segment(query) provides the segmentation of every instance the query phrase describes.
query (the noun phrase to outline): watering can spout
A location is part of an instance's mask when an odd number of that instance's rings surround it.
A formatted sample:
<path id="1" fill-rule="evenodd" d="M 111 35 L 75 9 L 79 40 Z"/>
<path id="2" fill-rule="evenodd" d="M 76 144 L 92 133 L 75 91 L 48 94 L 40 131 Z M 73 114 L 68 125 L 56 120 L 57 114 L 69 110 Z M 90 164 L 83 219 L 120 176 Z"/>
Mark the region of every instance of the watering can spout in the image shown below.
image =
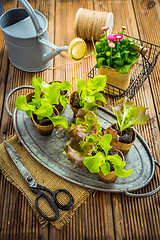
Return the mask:
<path id="1" fill-rule="evenodd" d="M 48 53 L 43 56 L 43 62 L 45 63 L 47 62 L 63 51 L 68 51 L 68 53 L 71 59 L 77 61 L 81 60 L 85 56 L 87 47 L 85 41 L 83 39 L 79 38 L 75 38 L 70 42 L 69 46 L 67 46 L 57 47 L 57 46 L 46 39 L 42 37 L 39 37 L 38 40 L 41 43 L 55 50 L 52 50 L 54 51 Z"/>
<path id="2" fill-rule="evenodd" d="M 61 53 L 61 51 L 68 51 L 68 46 L 66 46 L 58 47 L 47 39 L 46 39 L 41 36 L 39 36 L 38 39 L 39 42 L 53 49 L 54 49 L 54 50 L 48 53 L 43 56 L 43 62 L 45 63 L 49 61 L 57 55 Z"/>
<path id="3" fill-rule="evenodd" d="M 61 53 L 63 51 L 68 51 L 68 46 L 61 46 L 63 47 L 58 47 L 54 50 L 47 54 L 43 56 L 43 62 L 45 63 L 49 61 L 57 55 Z"/>

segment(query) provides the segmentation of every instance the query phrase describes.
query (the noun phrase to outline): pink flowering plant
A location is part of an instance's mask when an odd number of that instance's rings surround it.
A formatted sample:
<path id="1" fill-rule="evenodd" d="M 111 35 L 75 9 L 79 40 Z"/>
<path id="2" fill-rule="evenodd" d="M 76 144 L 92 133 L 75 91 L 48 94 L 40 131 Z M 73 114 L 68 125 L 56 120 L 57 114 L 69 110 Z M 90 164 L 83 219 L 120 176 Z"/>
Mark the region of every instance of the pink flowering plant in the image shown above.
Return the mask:
<path id="1" fill-rule="evenodd" d="M 116 34 L 112 34 L 107 36 L 107 32 L 109 28 L 109 27 L 105 26 L 101 28 L 104 32 L 105 33 L 101 35 L 101 37 L 100 41 L 95 43 L 95 49 L 96 53 L 94 52 L 90 53 L 96 55 L 96 60 L 97 62 L 95 66 L 96 68 L 100 68 L 102 66 L 110 68 L 114 68 L 118 69 L 119 73 L 124 74 L 129 72 L 130 68 L 131 65 L 135 62 L 136 62 L 139 57 L 139 53 L 136 51 L 132 50 L 132 46 L 134 45 L 139 46 L 139 44 L 136 44 L 134 38 L 128 37 L 124 38 L 123 33 L 123 31 L 127 28 L 123 26 L 122 27 L 122 31 Z"/>

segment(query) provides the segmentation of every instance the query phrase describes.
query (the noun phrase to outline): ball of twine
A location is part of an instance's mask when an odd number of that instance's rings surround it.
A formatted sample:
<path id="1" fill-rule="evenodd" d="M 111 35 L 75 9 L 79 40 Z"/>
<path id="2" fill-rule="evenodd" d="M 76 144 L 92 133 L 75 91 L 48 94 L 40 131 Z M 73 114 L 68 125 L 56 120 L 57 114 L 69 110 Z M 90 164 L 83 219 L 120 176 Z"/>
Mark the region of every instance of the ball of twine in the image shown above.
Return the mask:
<path id="1" fill-rule="evenodd" d="M 104 26 L 109 26 L 108 34 L 111 34 L 113 25 L 113 13 L 104 12 L 98 11 L 93 11 L 86 9 L 80 8 L 77 12 L 76 14 L 74 27 L 75 35 L 85 40 L 92 40 L 92 37 L 95 41 L 99 41 L 100 39 L 100 35 L 105 31 L 103 31 L 100 29 Z"/>

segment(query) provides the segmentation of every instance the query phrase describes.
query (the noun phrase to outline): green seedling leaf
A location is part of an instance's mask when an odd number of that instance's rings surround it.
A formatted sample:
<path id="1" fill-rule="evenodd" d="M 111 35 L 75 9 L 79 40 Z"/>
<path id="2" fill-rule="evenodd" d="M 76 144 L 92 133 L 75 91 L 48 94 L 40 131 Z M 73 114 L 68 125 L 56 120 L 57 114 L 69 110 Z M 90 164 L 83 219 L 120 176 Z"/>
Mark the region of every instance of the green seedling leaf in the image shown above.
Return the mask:
<path id="1" fill-rule="evenodd" d="M 76 82 L 77 91 L 80 97 L 82 91 L 86 86 L 87 88 L 87 84 L 85 80 L 80 78 L 78 78 L 77 77 Z"/>
<path id="2" fill-rule="evenodd" d="M 34 113 L 39 116 L 44 117 L 50 117 L 53 113 L 53 107 L 49 104 L 45 103 L 47 104 L 45 104 L 38 109 L 35 109 Z"/>
<path id="3" fill-rule="evenodd" d="M 105 157 L 103 153 L 102 152 L 98 152 L 95 156 L 89 157 L 85 157 L 84 161 L 83 162 L 83 163 L 88 169 L 91 173 L 98 173 L 100 170 L 100 166 L 103 165 L 101 164 L 105 162 Z"/>
<path id="4" fill-rule="evenodd" d="M 106 162 L 101 165 L 100 168 L 102 172 L 104 175 L 105 176 L 109 174 L 110 170 L 110 163 L 106 161 Z"/>
<path id="5" fill-rule="evenodd" d="M 146 112 L 147 108 L 140 106 L 136 107 L 134 104 L 134 101 L 132 101 L 125 97 L 117 101 L 115 106 L 113 107 L 112 108 L 113 112 L 116 116 L 118 125 L 121 132 L 125 129 L 133 126 L 134 125 L 142 124 L 144 125 L 147 121 L 149 116 Z"/>
<path id="6" fill-rule="evenodd" d="M 63 107 L 62 112 L 65 110 L 67 103 L 67 99 L 64 95 L 60 95 L 60 96 L 59 100 L 62 106 Z"/>
<path id="7" fill-rule="evenodd" d="M 19 96 L 18 96 L 16 100 L 15 105 L 17 108 L 18 109 L 22 111 L 30 111 L 28 110 L 34 111 L 35 107 L 27 103 L 26 98 L 25 96 L 21 95 Z"/>
<path id="8" fill-rule="evenodd" d="M 92 79 L 91 77 L 88 81 L 88 87 L 90 90 L 94 90 L 98 88 L 99 88 L 99 91 L 103 91 L 106 85 L 107 79 L 108 78 L 104 75 L 98 75 L 96 76 Z"/>
<path id="9" fill-rule="evenodd" d="M 96 102 L 98 100 L 107 104 L 106 100 L 102 93 L 97 93 L 96 92 L 95 97 Z"/>
<path id="10" fill-rule="evenodd" d="M 115 170 L 115 174 L 120 177 L 124 178 L 128 177 L 132 174 L 133 170 L 134 169 L 125 170 L 123 169 L 124 165 L 124 163 L 123 163 L 119 166 L 120 165 L 116 165 L 114 166 Z"/>
<path id="11" fill-rule="evenodd" d="M 49 117 L 49 118 L 52 122 L 55 127 L 58 125 L 61 125 L 59 126 L 63 128 L 61 129 L 68 129 L 69 127 L 68 122 L 64 117 L 60 116 L 52 116 L 54 117 Z"/>
<path id="12" fill-rule="evenodd" d="M 102 136 L 100 142 L 100 144 L 101 148 L 105 151 L 106 157 L 108 154 L 108 152 L 112 147 L 110 144 L 112 140 L 112 135 L 108 134 L 106 134 Z"/>
<path id="13" fill-rule="evenodd" d="M 69 82 L 67 81 L 63 81 L 60 85 L 60 90 L 64 91 L 69 90 L 74 86 Z"/>

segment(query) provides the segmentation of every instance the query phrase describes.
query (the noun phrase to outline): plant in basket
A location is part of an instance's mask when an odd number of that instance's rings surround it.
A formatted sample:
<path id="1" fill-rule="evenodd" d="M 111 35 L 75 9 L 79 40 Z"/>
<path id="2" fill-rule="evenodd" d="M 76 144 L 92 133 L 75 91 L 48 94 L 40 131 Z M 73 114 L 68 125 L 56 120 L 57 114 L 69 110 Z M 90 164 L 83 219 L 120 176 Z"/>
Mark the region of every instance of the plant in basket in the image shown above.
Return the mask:
<path id="1" fill-rule="evenodd" d="M 117 132 L 119 136 L 119 140 L 117 148 L 122 151 L 124 155 L 126 155 L 136 139 L 136 133 L 134 129 L 131 127 L 134 125 L 142 124 L 144 125 L 147 121 L 149 116 L 146 112 L 147 108 L 146 108 L 142 106 L 136 106 L 133 101 L 130 100 L 126 97 L 123 98 L 117 101 L 114 107 L 112 107 L 112 110 L 116 117 L 117 121 L 117 123 L 111 125 L 110 128 L 114 128 Z"/>
<path id="2" fill-rule="evenodd" d="M 116 34 L 112 34 L 107 36 L 107 30 L 110 28 L 105 26 L 101 29 L 104 30 L 104 34 L 101 35 L 101 38 L 99 42 L 96 42 L 95 47 L 95 52 L 92 52 L 96 57 L 97 62 L 95 66 L 98 70 L 99 74 L 108 76 L 107 77 L 107 83 L 114 86 L 124 90 L 127 90 L 130 80 L 129 81 L 131 67 L 132 67 L 139 57 L 139 52 L 132 49 L 137 49 L 140 45 L 136 43 L 135 44 L 135 39 L 131 37 L 127 37 L 125 38 L 124 39 L 123 32 L 126 28 L 127 27 L 122 26 L 122 31 Z"/>
<path id="3" fill-rule="evenodd" d="M 58 111 L 55 106 L 59 104 L 61 98 L 60 93 L 60 87 L 58 83 L 56 84 L 48 84 L 42 81 L 42 79 L 34 77 L 32 80 L 32 86 L 36 87 L 35 88 L 34 91 L 26 95 L 27 96 L 22 95 L 18 96 L 16 100 L 15 105 L 19 110 L 24 111 L 25 111 L 28 116 L 32 119 L 38 131 L 41 135 L 47 135 L 51 133 L 55 127 L 57 130 L 68 129 L 68 123 L 66 119 L 64 117 L 60 116 Z M 66 105 L 67 104 L 63 104 L 64 109 Z"/>
<path id="4" fill-rule="evenodd" d="M 76 122 L 69 130 L 68 135 L 70 138 L 64 149 L 67 156 L 69 161 L 70 160 L 74 168 L 86 168 L 92 173 L 98 173 L 101 180 L 108 183 L 115 182 L 117 176 L 122 177 L 126 177 L 130 176 L 133 171 L 132 169 L 124 170 L 125 163 L 123 155 L 120 151 L 116 149 L 118 142 L 118 136 L 115 130 L 111 129 L 106 131 L 102 133 L 102 129 L 98 121 L 98 119 L 93 112 L 88 112 L 81 110 L 77 117 Z"/>
<path id="5" fill-rule="evenodd" d="M 92 80 L 91 77 L 88 81 L 88 84 L 84 79 L 78 78 L 76 80 L 76 86 L 77 90 L 73 92 L 72 93 L 69 97 L 69 104 L 73 111 L 75 116 L 79 112 L 77 111 L 81 108 L 84 110 L 90 110 L 94 112 L 98 111 L 97 110 L 97 108 L 100 104 L 100 102 L 102 102 L 106 103 L 106 99 L 105 98 L 101 92 L 105 92 L 104 89 L 107 81 L 107 77 L 102 75 L 97 75 L 99 76 L 95 76 Z"/>

